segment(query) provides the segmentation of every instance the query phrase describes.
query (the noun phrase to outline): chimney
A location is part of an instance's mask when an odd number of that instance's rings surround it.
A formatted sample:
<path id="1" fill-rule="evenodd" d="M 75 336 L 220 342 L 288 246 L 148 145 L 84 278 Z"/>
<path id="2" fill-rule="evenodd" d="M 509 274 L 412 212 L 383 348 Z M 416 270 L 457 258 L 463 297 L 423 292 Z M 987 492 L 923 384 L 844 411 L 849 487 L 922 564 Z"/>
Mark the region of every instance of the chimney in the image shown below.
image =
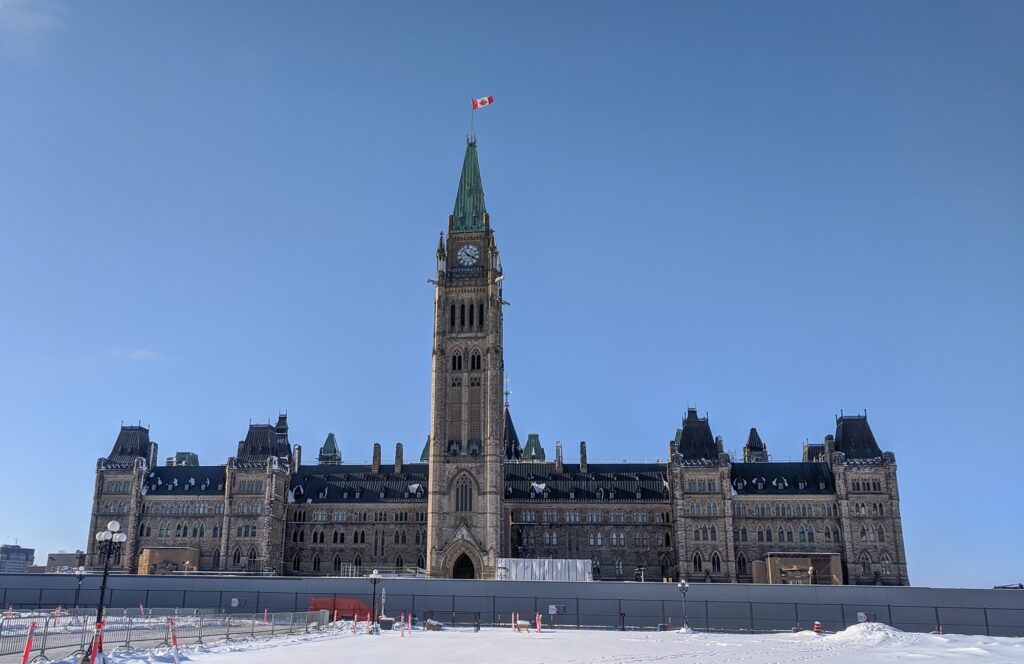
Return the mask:
<path id="1" fill-rule="evenodd" d="M 581 440 L 580 445 L 580 474 L 587 474 L 587 459 L 586 442 Z"/>
<path id="2" fill-rule="evenodd" d="M 394 472 L 398 474 L 402 473 L 403 465 L 403 444 L 397 441 L 395 451 L 395 457 Z"/>
<path id="3" fill-rule="evenodd" d="M 562 445 L 560 441 L 557 441 L 556 444 L 555 455 L 556 453 L 555 465 L 555 469 L 556 473 L 561 474 L 564 472 L 564 468 L 562 450 Z"/>
<path id="4" fill-rule="evenodd" d="M 301 465 L 301 445 L 297 444 L 293 446 L 292 459 L 293 473 L 297 473 L 299 468 Z"/>
<path id="5" fill-rule="evenodd" d="M 380 472 L 381 460 L 381 443 L 374 443 L 373 449 L 372 472 L 376 474 Z"/>

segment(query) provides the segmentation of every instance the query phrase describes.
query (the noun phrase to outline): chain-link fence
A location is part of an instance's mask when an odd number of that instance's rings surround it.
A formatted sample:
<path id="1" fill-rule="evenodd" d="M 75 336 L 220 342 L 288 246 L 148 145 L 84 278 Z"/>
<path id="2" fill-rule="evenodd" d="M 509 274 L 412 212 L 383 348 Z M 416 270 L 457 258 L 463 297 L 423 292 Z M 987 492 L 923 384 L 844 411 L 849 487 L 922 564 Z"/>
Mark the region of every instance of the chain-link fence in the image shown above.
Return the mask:
<path id="1" fill-rule="evenodd" d="M 172 626 L 179 646 L 226 640 L 255 638 L 324 631 L 330 627 L 330 616 L 328 611 L 240 613 L 225 614 L 209 613 L 198 610 L 180 611 L 174 609 L 146 611 L 136 609 L 131 611 L 113 611 L 104 617 L 102 633 L 104 651 L 109 652 L 163 646 L 171 644 Z M 0 656 L 23 653 L 31 631 L 30 653 L 34 662 L 68 657 L 88 652 L 96 633 L 95 614 L 82 611 L 41 613 L 9 611 L 0 615 Z"/>

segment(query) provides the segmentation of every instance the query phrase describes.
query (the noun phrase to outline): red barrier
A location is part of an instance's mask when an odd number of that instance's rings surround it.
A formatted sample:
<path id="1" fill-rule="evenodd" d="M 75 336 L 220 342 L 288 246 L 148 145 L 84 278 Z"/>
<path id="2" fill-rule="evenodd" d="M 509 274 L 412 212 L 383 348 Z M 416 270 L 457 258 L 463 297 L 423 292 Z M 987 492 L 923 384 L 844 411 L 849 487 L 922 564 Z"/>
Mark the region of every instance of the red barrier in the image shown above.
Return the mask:
<path id="1" fill-rule="evenodd" d="M 34 633 L 38 624 L 34 621 L 33 621 L 30 626 L 27 636 L 21 664 L 28 664 L 29 658 L 32 648 L 32 644 Z"/>
<path id="2" fill-rule="evenodd" d="M 168 623 L 170 631 L 171 637 L 172 653 L 175 664 L 180 664 L 179 659 L 178 645 L 176 635 L 176 627 L 173 618 L 168 618 Z"/>
<path id="3" fill-rule="evenodd" d="M 90 660 L 90 664 L 95 664 L 97 659 L 98 654 L 102 649 L 102 635 L 104 623 L 102 621 L 96 624 Z"/>

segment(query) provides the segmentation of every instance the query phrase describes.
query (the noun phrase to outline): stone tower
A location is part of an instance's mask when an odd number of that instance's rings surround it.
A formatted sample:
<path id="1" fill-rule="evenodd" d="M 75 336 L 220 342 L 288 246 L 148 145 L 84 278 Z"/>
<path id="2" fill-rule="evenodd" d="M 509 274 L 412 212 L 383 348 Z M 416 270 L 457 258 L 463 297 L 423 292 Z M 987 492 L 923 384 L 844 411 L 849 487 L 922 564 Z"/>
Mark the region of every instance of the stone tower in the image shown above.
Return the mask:
<path id="1" fill-rule="evenodd" d="M 432 576 L 466 578 L 494 577 L 502 534 L 501 501 L 504 481 L 502 461 L 504 428 L 501 263 L 484 200 L 475 138 L 468 141 L 453 214 L 448 218 L 447 242 L 443 233 L 437 251 L 429 455 L 427 570 Z"/>

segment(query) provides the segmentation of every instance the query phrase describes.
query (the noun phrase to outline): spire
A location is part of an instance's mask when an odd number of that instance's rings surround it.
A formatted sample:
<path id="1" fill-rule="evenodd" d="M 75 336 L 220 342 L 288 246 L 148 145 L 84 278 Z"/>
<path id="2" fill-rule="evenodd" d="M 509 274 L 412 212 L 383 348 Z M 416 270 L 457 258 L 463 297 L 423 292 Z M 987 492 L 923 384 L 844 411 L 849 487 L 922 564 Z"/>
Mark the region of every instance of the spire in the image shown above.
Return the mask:
<path id="1" fill-rule="evenodd" d="M 756 429 L 752 427 L 749 432 L 747 441 L 744 447 L 743 454 L 744 463 L 757 462 L 767 462 L 768 459 L 766 447 L 759 435 Z"/>
<path id="2" fill-rule="evenodd" d="M 475 138 L 468 139 L 460 181 L 454 209 L 450 232 L 474 232 L 483 230 L 486 211 Z"/>
<path id="3" fill-rule="evenodd" d="M 526 461 L 544 461 L 546 456 L 543 448 L 540 442 L 539 435 L 534 432 L 528 435 L 527 443 L 522 455 L 522 459 Z"/>
<path id="4" fill-rule="evenodd" d="M 335 434 L 331 431 L 328 435 L 324 444 L 319 450 L 319 464 L 340 464 L 342 460 L 341 455 L 336 442 Z"/>
<path id="5" fill-rule="evenodd" d="M 522 455 L 522 449 L 510 413 L 508 404 L 506 399 L 504 414 L 503 442 L 506 460 L 519 460 Z"/>
<path id="6" fill-rule="evenodd" d="M 420 462 L 425 463 L 429 463 L 430 440 L 430 436 L 428 435 L 424 446 L 420 456 Z"/>

